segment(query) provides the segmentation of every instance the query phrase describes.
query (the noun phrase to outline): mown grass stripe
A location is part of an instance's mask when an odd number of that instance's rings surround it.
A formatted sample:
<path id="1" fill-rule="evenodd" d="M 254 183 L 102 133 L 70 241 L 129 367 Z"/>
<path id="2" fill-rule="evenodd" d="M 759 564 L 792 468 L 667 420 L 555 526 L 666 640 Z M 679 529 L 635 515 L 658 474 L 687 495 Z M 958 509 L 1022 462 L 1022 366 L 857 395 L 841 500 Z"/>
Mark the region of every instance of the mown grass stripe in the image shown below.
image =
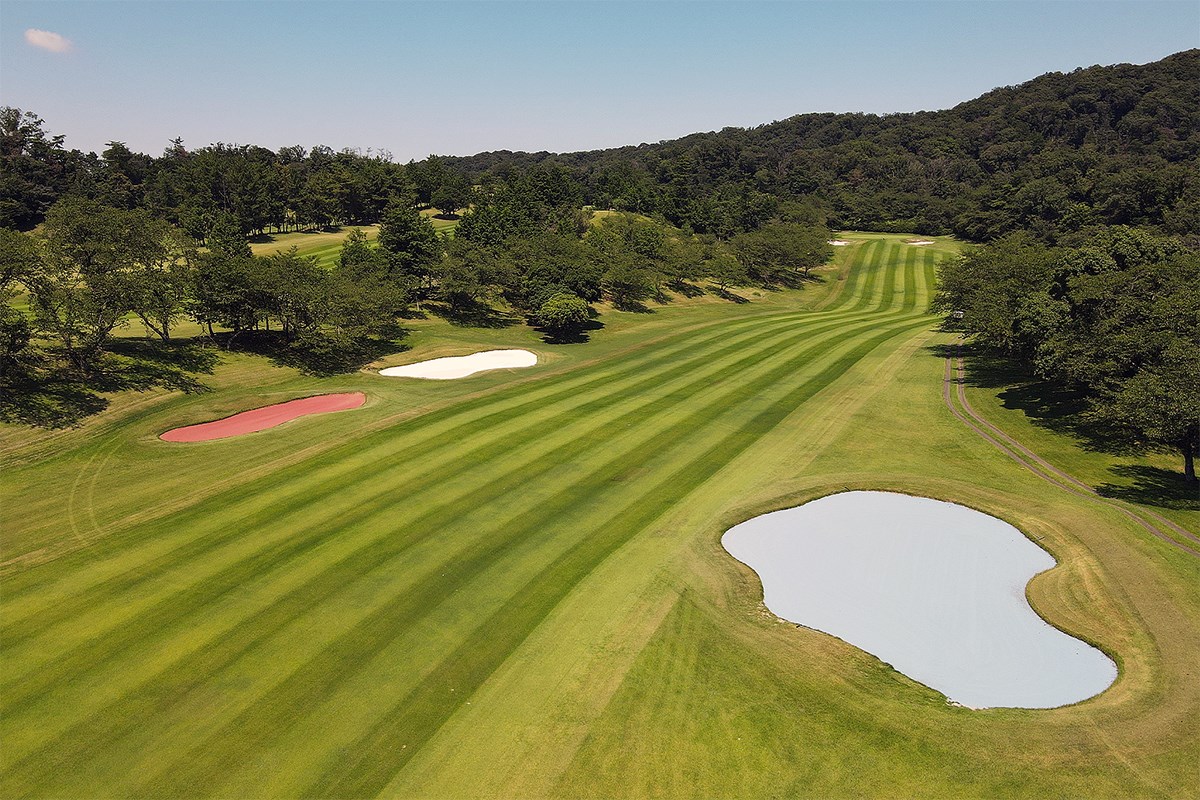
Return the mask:
<path id="1" fill-rule="evenodd" d="M 921 251 L 917 248 L 909 247 L 906 255 L 902 279 L 903 283 L 903 302 L 901 308 L 901 313 L 909 313 L 915 309 L 917 300 L 916 269 L 916 262 L 919 251 L 924 262 L 928 259 L 929 251 Z"/>
<path id="2" fill-rule="evenodd" d="M 861 270 L 861 282 L 856 288 L 856 301 L 851 309 L 857 311 L 865 310 L 871 307 L 874 300 L 875 287 L 888 243 L 883 240 L 874 240 L 867 247 L 865 269 Z"/>
<path id="3" fill-rule="evenodd" d="M 199 769 L 203 772 L 215 768 L 226 769 L 230 766 L 216 752 L 234 731 L 249 732 L 254 741 L 270 737 L 281 720 L 300 714 L 361 665 L 387 640 L 398 615 L 407 619 L 409 614 L 424 615 L 436 601 L 450 596 L 470 579 L 488 567 L 515 542 L 539 535 L 546 536 L 554 527 L 553 521 L 577 504 L 579 496 L 592 496 L 585 487 L 603 488 L 629 465 L 628 455 L 622 453 L 591 474 L 584 484 L 558 494 L 556 500 L 531 509 L 517 531 L 506 529 L 502 538 L 484 538 L 469 555 L 456 559 L 454 576 L 433 575 L 428 583 L 407 591 L 403 604 L 386 606 L 344 634 L 255 705 L 256 712 L 244 715 L 230 723 L 226 731 L 214 733 L 208 742 L 167 770 L 171 783 L 153 788 L 155 792 L 187 791 L 187 770 L 200 759 L 217 758 Z M 782 381 L 800 365 L 791 359 L 749 382 L 742 382 L 683 419 L 656 434 L 642 449 L 671 464 L 671 452 L 687 441 L 687 433 L 696 431 L 696 420 L 738 402 L 754 401 L 764 389 Z M 858 358 L 832 357 L 834 365 L 819 372 L 819 379 L 829 378 L 831 371 L 843 369 Z M 896 334 L 897 330 L 890 330 L 871 339 L 880 341 Z M 793 392 L 771 407 L 787 404 L 798 395 Z M 614 526 L 611 521 L 600 526 L 601 531 Z M 595 538 L 602 535 L 594 531 L 583 538 Z M 706 468 L 718 469 L 720 465 L 708 464 Z M 906 326 L 898 323 L 895 328 L 902 331 Z M 818 391 L 821 385 L 803 391 Z M 632 536 L 636 531 L 626 531 L 625 535 Z"/>
<path id="4" fill-rule="evenodd" d="M 312 796 L 375 796 L 419 749 L 513 652 L 579 582 L 613 552 L 668 511 L 807 400 L 888 339 L 907 330 L 884 332 L 857 346 L 793 392 L 749 420 L 741 428 L 657 483 L 650 492 L 622 510 L 609 524 L 592 532 L 527 584 L 526 589 L 488 617 L 478 629 L 490 631 L 487 637 L 471 637 L 440 663 L 427 680 L 394 707 L 394 711 L 347 751 L 352 754 L 305 793 Z M 408 746 L 397 753 L 393 743 L 401 740 Z"/>
<path id="5" fill-rule="evenodd" d="M 311 470 L 322 490 L 308 495 L 306 504 L 278 513 L 272 508 L 248 519 L 243 518 L 238 527 L 224 526 L 224 535 L 196 538 L 190 547 L 177 548 L 153 564 L 142 564 L 138 570 L 129 569 L 89 592 L 78 592 L 74 601 L 61 602 L 25 622 L 24 629 L 11 624 L 5 636 L 11 657 L 25 639 L 53 631 L 53 624 L 65 619 L 94 632 L 87 616 L 104 617 L 111 613 L 101 600 L 108 597 L 108 605 L 123 605 L 125 594 L 163 580 L 179 581 L 165 574 L 185 561 L 192 580 L 204 579 L 201 558 L 227 543 L 246 539 L 241 532 L 271 522 L 277 527 L 291 525 L 291 518 L 302 517 L 310 527 L 357 504 L 368 502 L 392 491 L 390 486 L 364 498 L 353 488 L 371 485 L 381 459 L 372 456 L 363 468 L 339 479 L 331 479 L 325 471 Z M 523 427 L 511 431 L 499 425 L 477 447 L 465 443 L 473 440 L 458 438 L 451 441 L 460 448 L 469 448 L 456 459 L 438 458 L 439 454 L 412 450 L 401 461 L 421 456 L 428 469 L 404 476 L 406 490 L 436 487 L 463 470 L 460 458 L 472 463 L 485 463 L 511 449 L 510 440 L 531 434 L 542 424 L 540 420 L 516 419 Z M 814 336 L 838 327 L 833 323 L 818 324 L 819 320 L 810 320 L 802 326 L 775 326 L 733 341 L 713 352 L 704 352 L 674 366 L 674 371 L 686 374 L 713 374 L 724 366 L 721 359 L 735 355 L 741 357 L 750 346 L 773 346 L 780 336 Z M 664 377 L 653 373 L 628 387 L 610 382 L 603 384 L 607 398 L 583 403 L 587 395 L 572 395 L 571 407 L 582 407 L 585 412 L 596 412 L 630 394 L 640 394 L 662 386 Z M 319 517 L 312 518 L 310 508 L 315 505 L 322 509 Z M 10 661 L 9 681 L 19 672 Z M 125 613 L 130 615 L 136 610 L 130 606 Z M 120 624 L 119 613 L 112 624 Z"/>
<path id="6" fill-rule="evenodd" d="M 178 606 L 179 602 L 177 601 L 179 601 L 178 597 L 174 597 L 176 598 L 172 600 L 172 604 L 174 604 L 174 606 Z M 459 504 L 450 504 L 449 508 L 450 506 L 451 511 L 455 509 L 455 508 Z M 697 381 L 697 383 L 704 383 L 704 381 Z M 370 563 L 369 559 L 366 564 Z M 820 342 L 818 342 L 814 344 L 820 344 Z M 372 559 L 370 560 L 373 560 L 373 556 Z M 365 563 L 364 566 L 366 565 Z M 235 583 L 237 582 L 232 582 Z"/>
<path id="7" fill-rule="evenodd" d="M 345 455 L 338 453 L 323 458 L 334 465 L 316 473 L 307 462 L 237 489 L 250 508 L 241 508 L 237 511 L 251 525 L 259 518 L 272 518 L 294 506 L 297 498 L 330 497 L 363 478 L 374 459 L 429 460 L 439 456 L 438 448 L 452 448 L 486 434 L 497 426 L 497 418 L 507 414 L 502 408 L 466 422 L 450 436 L 442 435 L 431 446 L 424 440 L 413 441 L 396 436 L 394 430 L 376 432 L 370 439 L 356 441 Z M 705 341 L 722 340 L 734 341 L 717 333 L 699 342 L 683 342 L 674 350 L 647 364 L 633 364 L 617 373 L 604 372 L 581 386 L 566 385 L 547 398 L 534 397 L 516 407 L 522 410 L 544 410 L 549 403 L 570 402 L 591 387 L 614 385 L 620 380 L 640 380 L 647 367 L 674 365 L 676 352 L 690 352 Z M 170 559 L 172 552 L 160 553 L 173 537 L 197 538 L 211 531 L 212 526 L 205 519 L 208 506 L 201 504 L 194 508 L 184 510 L 170 518 L 177 533 L 165 540 L 156 536 L 152 550 L 162 558 Z M 56 594 L 46 595 L 53 590 L 40 580 L 26 592 L 42 597 L 41 603 L 53 613 L 65 612 L 73 597 L 77 602 L 83 598 L 85 587 L 72 583 Z M 26 599 L 17 587 L 10 587 L 13 596 L 1 635 L 8 641 L 19 640 L 22 635 L 17 625 L 26 620 L 29 613 L 22 607 L 39 602 L 37 598 Z M 149 539 L 155 529 L 145 526 L 133 530 L 125 537 L 109 536 L 106 546 L 118 554 L 126 554 L 134 542 Z M 124 571 L 144 578 L 151 564 L 145 558 L 137 563 L 125 565 Z M 78 565 L 91 575 L 108 573 L 93 562 Z M 227 508 L 238 501 L 223 495 L 218 501 Z M 26 626 L 31 630 L 42 630 L 45 621 L 39 620 Z M 89 588 L 106 593 L 112 585 L 102 583 Z M 806 324 L 793 315 L 781 319 L 793 324 Z M 406 424 L 406 437 L 423 426 Z M 742 333 L 753 338 L 762 330 L 761 326 Z M 289 492 L 278 491 L 280 486 L 289 486 Z M 35 570 L 39 579 L 45 570 Z M 809 317 L 813 325 L 820 320 Z"/>
<path id="8" fill-rule="evenodd" d="M 830 315 L 826 315 L 822 314 L 821 317 L 822 320 L 828 320 Z M 894 284 L 894 279 L 893 277 L 889 284 Z"/>
<path id="9" fill-rule="evenodd" d="M 305 464 L 298 464 L 254 483 L 236 487 L 224 493 L 220 499 L 224 505 L 240 502 L 270 503 L 270 509 L 287 508 L 295 499 L 291 496 L 280 496 L 277 490 L 282 485 L 297 486 L 296 493 L 307 491 L 313 484 L 304 482 Z M 405 423 L 409 436 L 424 429 L 436 428 L 436 424 L 446 418 L 458 417 L 505 397 L 501 392 L 473 401 L 465 401 L 440 412 L 432 412 Z M 96 558 L 105 553 L 126 551 L 128 542 L 111 534 L 101 543 L 76 557 L 75 565 L 85 569 L 91 574 L 103 574 L 104 570 L 97 567 Z M 47 584 L 39 569 L 35 568 L 9 582 L 9 589 L 15 599 L 27 588 L 44 588 Z M 548 401 L 527 385 L 508 390 L 509 394 L 526 408 L 532 409 Z M 338 464 L 353 463 L 359 441 L 326 453 L 326 459 Z M 203 505 L 189 516 L 187 508 L 172 516 L 177 528 L 192 530 L 203 512 Z M 645 357 L 647 350 L 621 359 L 620 367 L 628 374 L 638 371 L 640 357 Z M 726 329 L 713 331 L 710 338 L 727 336 L 729 331 L 762 324 L 763 317 L 743 321 Z M 584 385 L 573 389 L 582 392 L 589 386 L 603 383 L 607 379 L 603 373 L 590 378 L 583 376 Z M 673 351 L 664 351 L 660 346 L 658 356 L 651 359 L 651 363 L 663 363 L 670 360 Z M 689 335 L 680 335 L 679 350 L 696 346 Z M 557 399 L 572 394 L 572 386 L 566 385 L 558 390 Z M 59 570 L 72 564 L 71 559 L 61 559 L 53 565 Z M 9 622 L 23 617 L 17 608 L 10 609 Z M 476 429 L 488 426 L 489 419 L 475 419 Z M 765 319 L 795 319 L 794 313 L 774 316 Z M 73 587 L 63 595 L 79 596 L 79 587 Z M 439 432 L 433 429 L 428 435 L 435 437 Z M 410 447 L 420 447 L 422 442 L 414 442 Z M 654 356 L 655 348 L 648 353 Z M 376 435 L 378 440 L 387 437 Z M 475 431 L 463 431 L 467 435 Z"/>
<path id="10" fill-rule="evenodd" d="M 872 243 L 868 242 L 855 247 L 849 270 L 844 280 L 844 284 L 834 300 L 829 303 L 822 309 L 822 313 L 839 313 L 845 310 L 860 299 L 860 293 L 862 284 L 865 279 L 865 272 L 871 268 L 869 257 Z"/>

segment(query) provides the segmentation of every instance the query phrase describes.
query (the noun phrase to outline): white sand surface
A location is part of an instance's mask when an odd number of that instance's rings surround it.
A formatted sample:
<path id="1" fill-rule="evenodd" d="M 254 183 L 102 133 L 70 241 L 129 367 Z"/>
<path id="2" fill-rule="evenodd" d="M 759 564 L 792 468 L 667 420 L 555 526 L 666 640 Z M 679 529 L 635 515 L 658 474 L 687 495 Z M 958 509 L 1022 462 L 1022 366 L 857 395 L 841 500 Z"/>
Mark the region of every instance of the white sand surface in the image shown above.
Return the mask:
<path id="1" fill-rule="evenodd" d="M 469 355 L 437 358 L 406 365 L 382 369 L 379 374 L 386 377 L 408 377 L 439 380 L 459 379 L 484 371 L 511 368 L 521 368 L 534 366 L 537 362 L 536 354 L 520 348 L 477 352 Z"/>
<path id="2" fill-rule="evenodd" d="M 829 240 L 828 243 L 833 246 L 846 246 L 852 243 L 845 240 Z"/>
<path id="3" fill-rule="evenodd" d="M 1027 603 L 1024 587 L 1035 574 L 1055 566 L 1054 558 L 1007 522 L 957 504 L 893 493 L 854 491 L 824 497 L 804 505 L 759 516 L 729 529 L 721 541 L 728 552 L 757 572 L 764 586 L 764 604 L 777 616 L 840 638 L 894 666 L 896 670 L 945 694 L 950 700 L 972 708 L 999 707 L 1050 708 L 1077 702 L 1104 691 L 1117 677 L 1117 667 L 1102 651 L 1047 624 Z"/>
<path id="4" fill-rule="evenodd" d="M 921 246 L 930 245 L 936 243 L 931 240 L 915 240 L 906 243 L 915 246 Z"/>

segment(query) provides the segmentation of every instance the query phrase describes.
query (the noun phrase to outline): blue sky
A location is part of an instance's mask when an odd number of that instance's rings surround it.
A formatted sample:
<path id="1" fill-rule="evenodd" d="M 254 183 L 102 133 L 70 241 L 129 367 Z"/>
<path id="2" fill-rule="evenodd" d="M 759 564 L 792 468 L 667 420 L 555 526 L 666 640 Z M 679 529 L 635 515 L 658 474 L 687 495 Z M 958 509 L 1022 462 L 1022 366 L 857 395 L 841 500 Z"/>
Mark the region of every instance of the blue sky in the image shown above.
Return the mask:
<path id="1" fill-rule="evenodd" d="M 459 3 L 447 2 L 25 2 L 0 2 L 0 103 L 35 112 L 72 147 L 97 151 L 114 138 L 156 156 L 177 135 L 191 148 L 219 142 L 388 149 L 398 160 L 497 149 L 566 151 L 651 142 L 732 125 L 748 126 L 813 111 L 891 112 L 946 108 L 999 86 L 1092 64 L 1145 63 L 1200 44 L 1200 2 L 1000 2 L 640 2 Z"/>

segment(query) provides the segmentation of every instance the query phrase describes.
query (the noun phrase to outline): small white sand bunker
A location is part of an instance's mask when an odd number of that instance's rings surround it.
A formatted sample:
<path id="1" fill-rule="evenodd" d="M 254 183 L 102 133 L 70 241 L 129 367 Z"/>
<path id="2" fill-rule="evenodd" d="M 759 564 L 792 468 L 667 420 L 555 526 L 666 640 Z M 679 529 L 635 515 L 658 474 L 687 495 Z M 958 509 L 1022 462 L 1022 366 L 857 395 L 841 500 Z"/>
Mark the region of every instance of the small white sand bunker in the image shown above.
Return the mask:
<path id="1" fill-rule="evenodd" d="M 1055 559 L 1010 524 L 961 505 L 894 493 L 854 491 L 833 495 L 796 507 L 759 516 L 731 528 L 721 539 L 726 551 L 758 573 L 764 588 L 764 604 L 778 616 L 840 638 L 894 666 L 896 670 L 946 695 L 949 700 L 971 708 L 1001 707 L 1050 708 L 1078 702 L 1104 691 L 1117 677 L 1117 667 L 1102 651 L 1047 624 L 1027 603 L 1024 587 L 1035 574 L 1054 567 Z"/>
<path id="2" fill-rule="evenodd" d="M 836 240 L 829 240 L 828 243 L 833 246 L 846 246 L 851 244 L 851 242 L 846 240 L 834 239 Z"/>
<path id="3" fill-rule="evenodd" d="M 925 246 L 935 244 L 935 242 L 931 240 L 912 240 L 905 243 L 914 246 Z"/>
<path id="4" fill-rule="evenodd" d="M 521 349 L 505 349 L 478 352 L 469 355 L 437 358 L 406 365 L 382 369 L 379 374 L 386 377 L 407 377 L 438 380 L 446 380 L 464 378 L 480 372 L 501 369 L 533 367 L 537 362 L 537 356 L 532 352 Z"/>

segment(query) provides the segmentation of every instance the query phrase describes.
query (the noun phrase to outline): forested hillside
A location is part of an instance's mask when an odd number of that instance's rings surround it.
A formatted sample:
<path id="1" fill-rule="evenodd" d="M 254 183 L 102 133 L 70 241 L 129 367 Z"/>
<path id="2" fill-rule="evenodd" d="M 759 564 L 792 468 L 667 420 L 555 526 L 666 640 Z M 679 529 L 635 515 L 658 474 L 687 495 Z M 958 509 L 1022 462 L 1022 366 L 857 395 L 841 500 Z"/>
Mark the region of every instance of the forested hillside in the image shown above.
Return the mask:
<path id="1" fill-rule="evenodd" d="M 7 108 L 0 119 L 0 226 L 29 229 L 64 192 L 80 193 L 114 206 L 146 208 L 202 240 L 218 217 L 231 214 L 245 232 L 378 221 L 389 196 L 407 194 L 436 207 L 465 208 L 475 191 L 510 182 L 516 173 L 533 173 L 590 206 L 662 215 L 672 223 L 723 238 L 755 228 L 779 212 L 780 204 L 801 203 L 789 213 L 839 228 L 947 233 L 980 242 L 1020 228 L 1046 239 L 1097 224 L 1149 225 L 1180 235 L 1200 231 L 1200 50 L 1189 50 L 1147 65 L 1102 66 L 1044 75 L 1017 86 L 1000 88 L 948 110 L 879 116 L 867 114 L 806 114 L 750 129 L 732 128 L 650 145 L 568 154 L 492 152 L 464 158 L 433 158 L 400 166 L 385 152 L 333 151 L 326 147 L 285 147 L 276 152 L 257 146 L 218 144 L 190 151 L 175 140 L 159 158 L 134 153 L 117 141 L 99 155 L 66 149 L 63 139 L 48 134 L 38 118 Z"/>
<path id="2" fill-rule="evenodd" d="M 882 116 L 866 114 L 806 114 L 750 129 L 731 128 L 656 144 L 562 155 L 494 152 L 446 162 L 473 177 L 539 164 L 568 166 L 594 205 L 662 213 L 675 222 L 719 234 L 750 226 L 778 199 L 805 200 L 820 208 L 835 228 L 951 233 L 973 240 L 988 240 L 1016 229 L 1031 229 L 1044 239 L 1097 224 L 1155 225 L 1177 234 L 1200 231 L 1200 50 L 1189 50 L 1151 64 L 1102 66 L 1044 75 L 1017 86 L 1000 88 L 948 110 Z"/>

